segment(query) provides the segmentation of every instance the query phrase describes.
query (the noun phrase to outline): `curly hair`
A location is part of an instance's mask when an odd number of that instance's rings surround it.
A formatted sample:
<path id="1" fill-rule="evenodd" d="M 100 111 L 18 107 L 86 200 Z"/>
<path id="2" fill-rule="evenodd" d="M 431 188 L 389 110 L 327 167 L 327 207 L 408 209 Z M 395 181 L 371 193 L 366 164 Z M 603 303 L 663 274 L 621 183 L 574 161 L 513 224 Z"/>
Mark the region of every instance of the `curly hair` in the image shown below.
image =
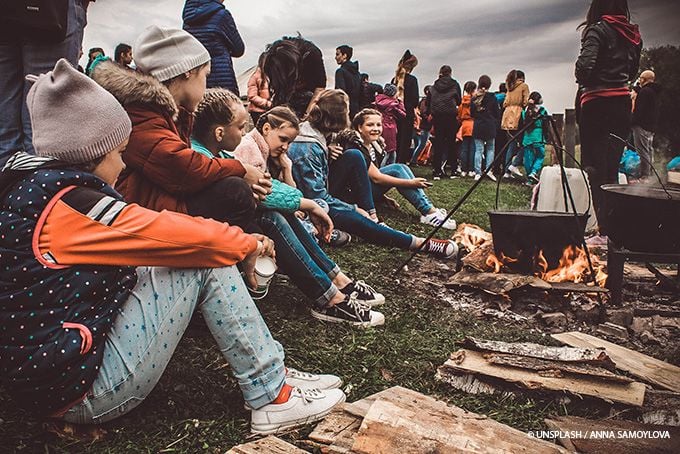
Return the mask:
<path id="1" fill-rule="evenodd" d="M 221 88 L 207 89 L 202 100 L 197 107 L 195 113 L 195 118 L 193 134 L 199 141 L 204 142 L 213 132 L 214 127 L 218 125 L 229 125 L 234 119 L 234 104 L 241 104 L 241 100 L 231 91 Z"/>

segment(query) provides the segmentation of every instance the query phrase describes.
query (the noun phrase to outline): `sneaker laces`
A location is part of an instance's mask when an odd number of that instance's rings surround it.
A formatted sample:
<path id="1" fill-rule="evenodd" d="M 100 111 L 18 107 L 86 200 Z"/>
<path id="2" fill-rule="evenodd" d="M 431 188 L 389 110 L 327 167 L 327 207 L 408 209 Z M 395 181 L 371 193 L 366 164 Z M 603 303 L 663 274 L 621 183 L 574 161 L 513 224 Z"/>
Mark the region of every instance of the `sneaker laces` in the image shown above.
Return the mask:
<path id="1" fill-rule="evenodd" d="M 376 294 L 377 292 L 369 285 L 365 283 L 366 282 L 362 280 L 358 280 L 354 282 L 354 288 L 365 294 L 368 294 L 372 296 Z"/>
<path id="2" fill-rule="evenodd" d="M 311 380 L 315 377 L 314 376 L 313 374 L 296 370 L 297 369 L 288 368 L 287 370 L 288 374 L 287 375 L 291 378 L 296 378 L 306 380 Z"/>
<path id="3" fill-rule="evenodd" d="M 320 390 L 316 388 L 306 389 L 302 389 L 298 387 L 293 391 L 297 394 L 302 398 L 303 405 L 307 405 L 314 400 L 317 400 L 325 396 Z"/>
<path id="4" fill-rule="evenodd" d="M 445 254 L 445 249 L 448 245 L 448 243 L 441 240 L 433 240 L 431 239 L 428 243 L 428 250 L 437 254 Z"/>
<path id="5" fill-rule="evenodd" d="M 347 302 L 347 306 L 355 311 L 355 315 L 359 316 L 364 313 L 370 311 L 370 306 L 361 301 L 357 299 L 358 295 L 357 292 L 352 292 L 349 296 L 349 301 Z"/>

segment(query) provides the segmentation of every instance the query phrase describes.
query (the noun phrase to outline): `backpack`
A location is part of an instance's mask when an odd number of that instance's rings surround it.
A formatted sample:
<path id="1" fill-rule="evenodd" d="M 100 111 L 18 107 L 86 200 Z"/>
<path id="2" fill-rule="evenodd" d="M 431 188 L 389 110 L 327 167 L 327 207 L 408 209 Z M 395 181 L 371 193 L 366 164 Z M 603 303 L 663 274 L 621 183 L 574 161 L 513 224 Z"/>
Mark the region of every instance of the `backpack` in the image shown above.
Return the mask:
<path id="1" fill-rule="evenodd" d="M 68 10 L 69 0 L 12 0 L 3 5 L 3 16 L 0 20 L 0 27 L 11 30 L 11 34 L 16 34 L 34 42 L 58 43 L 66 39 L 68 24 Z"/>
<path id="2" fill-rule="evenodd" d="M 437 115 L 442 115 L 446 114 L 453 115 L 457 114 L 457 106 L 456 99 L 457 91 L 455 87 L 445 92 L 440 92 L 433 86 L 431 89 L 431 94 L 429 108 L 430 113 Z"/>

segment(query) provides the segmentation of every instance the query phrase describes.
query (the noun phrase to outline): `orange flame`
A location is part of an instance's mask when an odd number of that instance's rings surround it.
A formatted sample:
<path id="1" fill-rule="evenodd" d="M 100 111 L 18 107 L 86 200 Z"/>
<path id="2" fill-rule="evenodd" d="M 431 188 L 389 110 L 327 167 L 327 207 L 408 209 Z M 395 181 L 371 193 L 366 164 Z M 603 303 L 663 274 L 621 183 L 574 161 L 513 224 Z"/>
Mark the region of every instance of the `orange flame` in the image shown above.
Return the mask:
<path id="1" fill-rule="evenodd" d="M 517 262 L 519 260 L 514 258 L 505 256 L 503 253 L 500 253 L 500 257 L 497 257 L 494 253 L 490 253 L 487 258 L 485 263 L 489 267 L 494 269 L 494 273 L 500 273 L 501 270 L 505 265 Z"/>
<path id="2" fill-rule="evenodd" d="M 588 279 L 590 271 L 585 250 L 582 248 L 573 246 L 569 246 L 564 250 L 557 267 L 552 270 L 547 270 L 548 264 L 541 250 L 536 260 L 538 269 L 537 276 L 548 282 L 566 282 L 583 283 Z M 607 277 L 605 270 L 605 264 L 595 255 L 591 253 L 591 260 L 595 274 L 595 280 L 598 286 L 604 287 Z"/>

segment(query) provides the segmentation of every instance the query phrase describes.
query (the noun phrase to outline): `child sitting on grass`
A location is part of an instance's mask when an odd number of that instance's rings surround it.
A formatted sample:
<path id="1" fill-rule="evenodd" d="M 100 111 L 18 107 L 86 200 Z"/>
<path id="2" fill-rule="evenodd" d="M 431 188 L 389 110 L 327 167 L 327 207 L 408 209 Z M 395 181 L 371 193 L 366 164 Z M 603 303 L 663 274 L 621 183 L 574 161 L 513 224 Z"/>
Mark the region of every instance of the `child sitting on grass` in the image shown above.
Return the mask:
<path id="1" fill-rule="evenodd" d="M 198 107 L 192 144 L 195 150 L 213 158 L 225 150 L 234 151 L 237 158 L 244 157 L 263 170 L 268 170 L 262 164 L 269 162 L 274 174 L 272 192 L 260 203 L 261 207 L 257 212 L 256 221 L 265 234 L 274 240 L 277 253 L 277 263 L 281 269 L 306 296 L 315 303 L 311 314 L 316 318 L 333 322 L 343 322 L 359 326 L 375 326 L 384 324 L 384 316 L 379 312 L 370 310 L 370 306 L 384 304 L 385 297 L 361 281 L 352 282 L 323 251 L 304 228 L 294 213 L 298 210 L 306 211 L 319 229 L 328 238 L 333 223 L 324 210 L 312 200 L 304 198 L 299 190 L 278 179 L 291 174 L 285 156 L 288 145 L 298 134 L 299 122 L 294 113 L 286 107 L 277 107 L 261 115 L 256 128 L 248 134 L 241 145 L 243 119 L 247 117 L 247 113 L 238 97 L 225 89 L 209 89 Z"/>
<path id="2" fill-rule="evenodd" d="M 254 282 L 254 264 L 257 256 L 273 254 L 273 242 L 264 236 L 245 234 L 239 227 L 169 211 L 157 212 L 127 202 L 112 188 L 125 165 L 122 159 L 132 127 L 129 117 L 114 97 L 62 59 L 49 73 L 38 77 L 27 96 L 37 157 L 20 152 L 14 155 L 0 174 L 0 266 L 4 272 L 0 288 L 0 364 L 2 388 L 32 414 L 48 416 L 79 424 L 104 423 L 129 413 L 145 399 L 160 380 L 195 310 L 200 310 L 217 345 L 235 375 L 251 414 L 251 429 L 258 433 L 271 433 L 318 420 L 345 399 L 338 376 L 305 374 L 285 367 L 283 348 L 272 336 L 248 292 L 236 265 L 239 261 L 250 284 Z M 64 134 L 77 126 L 77 134 Z"/>
<path id="3" fill-rule="evenodd" d="M 340 135 L 339 142 L 345 151 L 354 149 L 361 151 L 367 167 L 367 172 L 371 185 L 370 189 L 373 200 L 382 200 L 390 189 L 394 188 L 420 213 L 420 223 L 435 226 L 440 225 L 444 228 L 453 230 L 457 227 L 454 219 L 448 219 L 445 223 L 446 211 L 435 207 L 425 193 L 424 189 L 432 185 L 425 179 L 415 177 L 410 168 L 405 164 L 395 163 L 378 168 L 379 157 L 373 150 L 373 145 L 380 137 L 382 130 L 382 118 L 380 112 L 374 109 L 363 109 L 354 118 L 352 122 L 352 130 L 343 131 Z M 351 201 L 354 193 L 362 191 L 362 187 L 350 187 L 346 184 L 343 191 L 338 188 L 338 192 L 333 194 L 346 201 Z M 344 156 L 338 159 L 331 174 L 332 178 L 331 188 L 339 187 L 338 181 L 352 181 L 332 174 L 343 164 Z"/>
<path id="4" fill-rule="evenodd" d="M 457 256 L 457 246 L 454 241 L 433 239 L 426 241 L 422 238 L 393 229 L 379 222 L 364 209 L 345 202 L 333 196 L 328 187 L 329 171 L 329 161 L 350 157 L 353 168 L 348 173 L 363 180 L 360 184 L 366 189 L 364 197 L 371 200 L 365 202 L 372 204 L 372 198 L 366 162 L 359 150 L 350 150 L 343 153 L 341 147 L 327 144 L 331 134 L 336 134 L 349 126 L 348 105 L 347 95 L 342 90 L 323 90 L 312 104 L 307 120 L 300 125 L 300 133 L 289 146 L 288 153 L 293 164 L 293 175 L 297 186 L 307 198 L 314 199 L 321 198 L 329 204 L 329 215 L 337 227 L 354 235 L 355 234 L 374 244 L 412 250 L 421 247 L 422 251 L 437 257 L 448 259 Z"/>

